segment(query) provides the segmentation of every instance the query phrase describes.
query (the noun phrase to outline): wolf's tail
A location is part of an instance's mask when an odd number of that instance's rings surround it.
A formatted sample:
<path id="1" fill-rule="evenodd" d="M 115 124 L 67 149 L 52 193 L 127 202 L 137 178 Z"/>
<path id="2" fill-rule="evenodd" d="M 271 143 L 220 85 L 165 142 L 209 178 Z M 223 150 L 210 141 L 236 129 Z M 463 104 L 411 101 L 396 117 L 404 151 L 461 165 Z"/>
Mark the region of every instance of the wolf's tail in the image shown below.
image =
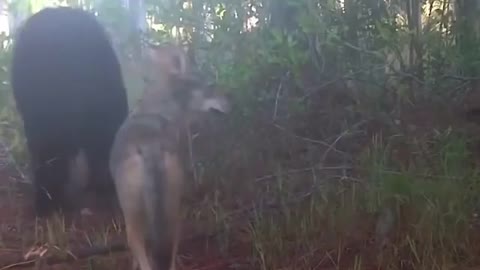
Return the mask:
<path id="1" fill-rule="evenodd" d="M 168 209 L 169 187 L 169 182 L 167 170 L 164 160 L 165 156 L 161 150 L 157 149 L 143 149 L 142 154 L 145 168 L 144 191 L 144 200 L 146 220 L 145 242 L 147 246 L 146 249 L 151 260 L 150 262 L 153 270 L 163 270 L 170 269 L 173 263 L 173 253 L 175 237 L 174 233 L 175 229 L 169 213 L 172 209 Z"/>

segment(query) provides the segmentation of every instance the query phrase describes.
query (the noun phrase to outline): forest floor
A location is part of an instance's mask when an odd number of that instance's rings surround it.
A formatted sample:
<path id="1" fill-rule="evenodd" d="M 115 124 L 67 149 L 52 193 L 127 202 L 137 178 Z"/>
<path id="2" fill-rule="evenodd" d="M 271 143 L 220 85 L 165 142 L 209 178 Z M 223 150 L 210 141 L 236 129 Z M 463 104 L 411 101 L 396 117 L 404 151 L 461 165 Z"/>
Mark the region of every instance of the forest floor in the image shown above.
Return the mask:
<path id="1" fill-rule="evenodd" d="M 19 183 L 20 179 L 10 170 L 3 169 L 0 174 L 0 269 L 52 269 L 56 270 L 65 269 L 117 269 L 131 269 L 131 257 L 125 249 L 125 240 L 124 227 L 118 215 L 95 209 L 89 214 L 79 214 L 68 220 L 64 217 L 57 216 L 44 220 L 39 220 L 31 214 L 32 206 L 27 191 L 21 190 L 30 183 Z M 200 226 L 193 226 L 187 222 L 183 226 L 184 231 L 177 262 L 179 270 L 261 269 L 252 259 L 254 244 L 244 225 L 240 224 L 231 224 L 229 235 L 231 244 L 227 249 L 221 247 L 216 239 L 218 235 L 210 230 L 202 232 Z M 361 253 L 366 257 L 373 246 L 372 242 L 366 242 L 359 239 L 369 239 L 369 235 L 360 235 L 352 238 L 350 243 L 345 245 L 341 262 L 327 255 L 335 256 L 334 251 L 328 252 L 317 250 L 318 260 L 317 264 L 305 269 L 343 269 L 353 264 L 356 256 Z M 47 252 L 41 256 L 46 260 L 39 260 L 39 254 L 43 251 Z M 367 232 L 370 228 L 363 228 L 363 233 Z M 27 258 L 29 252 L 33 254 Z"/>
<path id="2" fill-rule="evenodd" d="M 123 223 L 118 214 L 108 213 L 102 209 L 91 208 L 92 212 L 88 214 L 79 213 L 69 219 L 58 215 L 46 220 L 37 219 L 32 213 L 31 201 L 28 195 L 29 183 L 19 182 L 18 174 L 4 168 L 0 173 L 0 269 L 37 269 L 38 265 L 45 264 L 49 265 L 45 269 L 131 269 L 131 257 L 125 250 L 125 236 Z M 177 261 L 178 269 L 202 269 L 206 270 L 225 269 L 249 269 L 247 260 L 251 252 L 248 245 L 237 245 L 226 251 L 221 251 L 213 239 L 216 235 L 195 233 L 188 224 L 183 224 L 184 232 Z M 40 256 L 33 255 L 29 258 L 25 256 L 30 251 L 41 252 L 47 250 L 43 258 L 52 257 L 42 262 L 31 263 Z"/>
<path id="3" fill-rule="evenodd" d="M 338 152 L 332 144 L 326 148 L 315 148 L 321 158 L 332 152 L 344 153 L 351 149 L 363 149 L 371 155 L 380 143 L 377 134 L 382 133 L 385 138 L 393 138 L 388 150 L 391 156 L 387 159 L 399 168 L 403 166 L 414 169 L 394 171 L 390 168 L 378 168 L 379 162 L 370 157 L 377 167 L 365 174 L 366 166 L 353 169 L 338 165 L 319 168 L 291 169 L 280 172 L 257 173 L 252 167 L 248 170 L 256 175 L 253 181 L 233 181 L 243 177 L 233 172 L 229 190 L 201 185 L 186 200 L 187 208 L 177 263 L 179 270 L 262 269 L 315 269 L 320 270 L 343 269 L 474 269 L 480 262 L 477 256 L 480 252 L 478 226 L 470 226 L 479 216 L 470 212 L 468 217 L 459 216 L 453 224 L 451 219 L 466 201 L 463 195 L 477 182 L 452 183 L 453 172 L 465 179 L 480 179 L 474 170 L 467 173 L 465 164 L 448 165 L 450 157 L 458 154 L 454 139 L 446 142 L 440 155 L 432 146 L 432 138 L 441 134 L 450 134 L 450 130 L 462 131 L 468 138 L 480 138 L 480 128 L 464 119 L 462 115 L 442 107 L 424 103 L 410 108 L 393 117 L 396 131 L 387 136 L 387 125 L 378 118 L 364 121 L 361 132 L 356 131 L 348 143 L 338 144 Z M 6 158 L 0 158 L 0 269 L 39 269 L 40 264 L 49 264 L 43 269 L 131 269 L 131 257 L 126 250 L 124 227 L 118 213 L 110 213 L 92 208 L 92 214 L 78 214 L 71 218 L 57 216 L 44 220 L 36 219 L 32 214 L 30 190 L 31 186 Z M 401 218 L 396 233 L 391 238 L 390 253 L 378 250 L 375 235 L 383 202 L 379 202 L 379 209 L 366 213 L 369 198 L 374 204 L 384 195 L 375 193 L 371 199 L 360 187 L 369 184 L 365 179 L 376 175 L 396 185 L 390 197 L 399 200 Z M 468 168 L 479 167 L 478 139 L 475 143 L 469 143 Z M 32 250 L 42 254 L 44 259 L 33 264 L 37 256 L 24 257 Z M 399 182 L 399 175 L 406 179 L 415 178 L 413 182 Z M 310 186 L 313 177 L 325 179 Z M 295 175 L 288 181 L 282 181 L 286 174 Z M 308 142 L 313 142 L 299 136 L 289 136 Z M 448 233 L 444 230 L 456 230 L 460 228 L 470 228 Z M 327 189 L 336 180 L 335 189 Z M 402 142 L 398 143 L 398 134 L 402 134 Z M 417 190 L 423 188 L 426 192 L 417 194 Z M 342 137 L 334 137 L 335 144 Z M 276 138 L 267 134 L 269 141 Z M 427 171 L 421 166 L 430 166 Z M 431 192 L 438 186 L 443 188 Z M 387 255 L 381 259 L 378 254 Z"/>

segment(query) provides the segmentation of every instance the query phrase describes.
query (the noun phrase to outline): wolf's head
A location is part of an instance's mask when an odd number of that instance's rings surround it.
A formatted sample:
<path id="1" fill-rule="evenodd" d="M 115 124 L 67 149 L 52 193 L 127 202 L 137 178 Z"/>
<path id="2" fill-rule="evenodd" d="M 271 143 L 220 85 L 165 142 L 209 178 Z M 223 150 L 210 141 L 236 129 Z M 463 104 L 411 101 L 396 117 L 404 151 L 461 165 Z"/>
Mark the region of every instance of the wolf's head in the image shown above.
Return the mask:
<path id="1" fill-rule="evenodd" d="M 148 90 L 151 96 L 162 97 L 163 105 L 158 106 L 167 106 L 167 102 L 174 103 L 179 113 L 186 114 L 190 116 L 203 112 L 215 111 L 227 114 L 230 110 L 230 104 L 224 93 L 215 87 L 208 84 L 204 78 L 199 73 L 194 71 L 184 50 L 177 46 L 170 44 L 148 48 L 147 51 L 148 61 L 147 84 L 149 84 Z"/>

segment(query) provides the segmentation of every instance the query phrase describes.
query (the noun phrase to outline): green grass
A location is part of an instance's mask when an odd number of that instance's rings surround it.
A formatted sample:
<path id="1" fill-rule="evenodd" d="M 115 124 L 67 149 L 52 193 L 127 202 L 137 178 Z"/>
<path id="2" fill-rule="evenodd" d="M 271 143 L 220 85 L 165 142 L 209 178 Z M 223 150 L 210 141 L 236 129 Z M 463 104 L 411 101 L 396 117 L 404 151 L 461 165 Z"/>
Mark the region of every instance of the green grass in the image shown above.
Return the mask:
<path id="1" fill-rule="evenodd" d="M 408 143 L 413 150 L 407 169 L 396 163 L 392 155 L 394 148 L 390 139 L 385 139 L 380 135 L 373 136 L 369 145 L 357 161 L 358 174 L 340 178 L 334 175 L 324 174 L 314 168 L 309 172 L 300 175 L 279 169 L 269 181 L 245 181 L 245 185 L 255 185 L 258 192 L 252 206 L 240 211 L 227 205 L 221 195 L 228 187 L 228 182 L 218 180 L 216 190 L 209 190 L 202 200 L 190 206 L 185 218 L 191 222 L 203 225 L 202 229 L 204 233 L 220 232 L 216 235 L 217 244 L 226 255 L 235 244 L 241 227 L 246 235 L 246 255 L 252 265 L 261 269 L 307 269 L 313 265 L 331 266 L 337 269 L 370 269 L 371 265 L 379 265 L 384 269 L 457 269 L 477 265 L 475 241 L 472 222 L 478 201 L 479 187 L 478 174 L 471 162 L 467 139 L 448 130 L 433 136 L 428 141 Z M 34 234 L 36 243 L 48 243 L 60 250 L 69 250 L 69 227 L 61 216 L 56 216 L 43 223 L 36 223 Z M 84 233 L 85 241 L 91 246 L 108 244 L 111 234 L 122 234 L 121 224 L 115 223 Z"/>
<path id="2" fill-rule="evenodd" d="M 239 249 L 250 269 L 311 269 L 316 267 L 334 269 L 370 269 L 374 266 L 390 270 L 411 269 L 460 269 L 478 266 L 478 227 L 480 176 L 474 165 L 469 138 L 450 128 L 416 136 L 384 132 L 374 133 L 362 146 L 363 151 L 349 153 L 353 164 L 324 167 L 315 162 L 311 167 L 296 169 L 288 168 L 272 151 L 259 167 L 269 170 L 268 176 L 251 179 L 229 178 L 223 174 L 240 159 L 232 161 L 228 151 L 220 152 L 221 157 L 216 156 L 209 166 L 204 166 L 198 179 L 190 179 L 184 216 L 186 222 L 193 225 L 195 234 L 214 235 L 215 241 L 203 243 L 207 246 L 215 246 L 224 257 Z M 22 209 L 18 208 L 15 227 L 20 228 L 33 221 L 33 230 L 20 234 L 23 249 L 27 249 L 35 243 L 46 243 L 58 250 L 70 251 L 79 239 L 71 236 L 80 233 L 82 243 L 91 246 L 109 244 L 113 236 L 125 234 L 120 221 L 80 232 L 61 215 L 40 221 L 22 220 Z M 22 172 L 27 161 L 20 121 L 12 106 L 0 107 L 0 138 L 6 143 L 12 155 L 10 164 Z M 133 104 L 141 92 L 141 81 L 137 75 L 124 70 L 128 89 L 129 103 Z M 332 124 L 332 131 L 321 129 L 336 141 L 349 139 L 355 142 L 356 136 L 338 136 L 338 129 L 344 128 L 348 120 Z M 244 144 L 236 154 L 243 162 L 257 154 L 256 145 Z M 11 205 L 16 205 L 17 190 L 8 183 L 0 188 Z M 114 264 L 108 259 L 94 258 L 88 264 L 89 269 L 105 269 Z M 275 135 L 278 140 L 268 146 L 281 148 L 292 142 L 291 137 Z M 331 144 L 321 155 L 322 164 L 335 147 Z M 5 241 L 5 233 L 0 235 L 0 246 L 7 248 L 10 243 Z M 243 141 L 234 131 L 226 141 Z M 261 143 L 273 138 L 255 138 Z M 308 141 L 309 147 L 319 141 Z M 247 166 L 246 170 L 255 170 Z"/>
<path id="3" fill-rule="evenodd" d="M 474 225 L 480 192 L 479 177 L 469 150 L 469 138 L 448 129 L 441 131 L 435 131 L 421 139 L 397 135 L 389 136 L 380 133 L 373 135 L 362 151 L 354 158 L 353 169 L 347 172 L 340 166 L 334 170 L 325 170 L 319 166 L 301 170 L 287 170 L 278 164 L 270 177 L 259 179 L 246 179 L 242 184 L 254 195 L 239 206 L 237 202 L 242 196 L 230 198 L 238 184 L 225 179 L 205 178 L 199 183 L 194 183 L 190 191 L 208 186 L 204 193 L 191 199 L 186 206 L 185 220 L 194 225 L 197 234 L 214 234 L 216 240 L 213 244 L 226 256 L 241 243 L 244 256 L 251 267 L 262 269 L 309 269 L 314 266 L 338 269 L 371 269 L 375 265 L 385 269 L 461 269 L 479 265 L 476 255 L 480 250 L 476 247 L 478 228 Z M 44 221 L 37 221 L 32 232 L 23 234 L 23 244 L 27 247 L 35 243 L 47 243 L 57 250 L 67 252 L 72 249 L 71 236 L 77 230 L 61 216 L 56 216 Z M 121 222 L 113 222 L 108 225 L 83 232 L 83 242 L 91 246 L 108 244 L 113 236 L 123 234 Z M 402 160 L 397 157 L 398 146 L 409 148 L 408 155 Z M 10 204 L 15 204 L 15 191 L 6 192 Z M 109 260 L 103 259 L 97 265 L 109 265 Z M 17 222 L 19 229 L 24 222 L 19 215 Z M 1 236 L 0 241 L 1 246 L 7 245 Z"/>

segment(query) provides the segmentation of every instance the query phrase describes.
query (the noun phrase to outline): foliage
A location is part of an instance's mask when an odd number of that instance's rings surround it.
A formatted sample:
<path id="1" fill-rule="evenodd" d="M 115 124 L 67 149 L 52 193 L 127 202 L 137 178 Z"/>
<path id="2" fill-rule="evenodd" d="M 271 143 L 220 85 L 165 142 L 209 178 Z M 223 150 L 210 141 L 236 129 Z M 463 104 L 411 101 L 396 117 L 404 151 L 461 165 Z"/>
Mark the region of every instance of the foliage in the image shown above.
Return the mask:
<path id="1" fill-rule="evenodd" d="M 357 230 L 375 235 L 381 242 L 388 237 L 391 242 L 385 251 L 363 256 L 389 269 L 447 269 L 458 265 L 459 257 L 473 261 L 474 247 L 468 238 L 473 235 L 471 215 L 478 205 L 478 173 L 472 164 L 471 135 L 451 129 L 458 121 L 449 121 L 446 128 L 432 117 L 420 124 L 415 108 L 435 104 L 450 108 L 462 104 L 466 92 L 478 86 L 480 24 L 473 1 L 443 0 L 380 1 L 376 0 L 185 0 L 143 1 L 149 28 L 140 34 L 130 11 L 124 9 L 120 1 L 78 1 L 66 3 L 94 10 L 109 32 L 121 60 L 130 94 L 141 91 L 141 72 L 135 72 L 141 62 L 140 49 L 144 41 L 156 42 L 175 41 L 187 46 L 189 55 L 208 80 L 227 92 L 231 96 L 235 108 L 229 118 L 212 120 L 213 124 L 198 130 L 191 155 L 196 188 L 215 186 L 214 204 L 215 222 L 226 206 L 219 203 L 221 199 L 244 202 L 240 195 L 247 191 L 254 202 L 253 210 L 247 219 L 256 266 L 262 269 L 309 269 L 315 264 L 319 249 L 330 250 L 321 256 L 340 259 L 347 232 Z M 15 156 L 24 160 L 19 121 L 12 104 L 8 79 L 9 45 L 0 54 L 0 81 L 1 124 L 13 125 L 13 131 L 1 130 L 0 137 L 13 145 Z M 19 1 L 11 7 L 16 13 L 32 11 L 34 1 Z M 376 233 L 360 228 L 360 222 L 368 223 L 367 227 L 376 227 Z M 272 211 L 268 206 L 273 200 L 278 208 Z M 364 267 L 356 258 L 355 270 Z M 205 215 L 205 209 L 196 209 L 198 215 Z M 299 262 L 290 261 L 292 252 Z"/>

